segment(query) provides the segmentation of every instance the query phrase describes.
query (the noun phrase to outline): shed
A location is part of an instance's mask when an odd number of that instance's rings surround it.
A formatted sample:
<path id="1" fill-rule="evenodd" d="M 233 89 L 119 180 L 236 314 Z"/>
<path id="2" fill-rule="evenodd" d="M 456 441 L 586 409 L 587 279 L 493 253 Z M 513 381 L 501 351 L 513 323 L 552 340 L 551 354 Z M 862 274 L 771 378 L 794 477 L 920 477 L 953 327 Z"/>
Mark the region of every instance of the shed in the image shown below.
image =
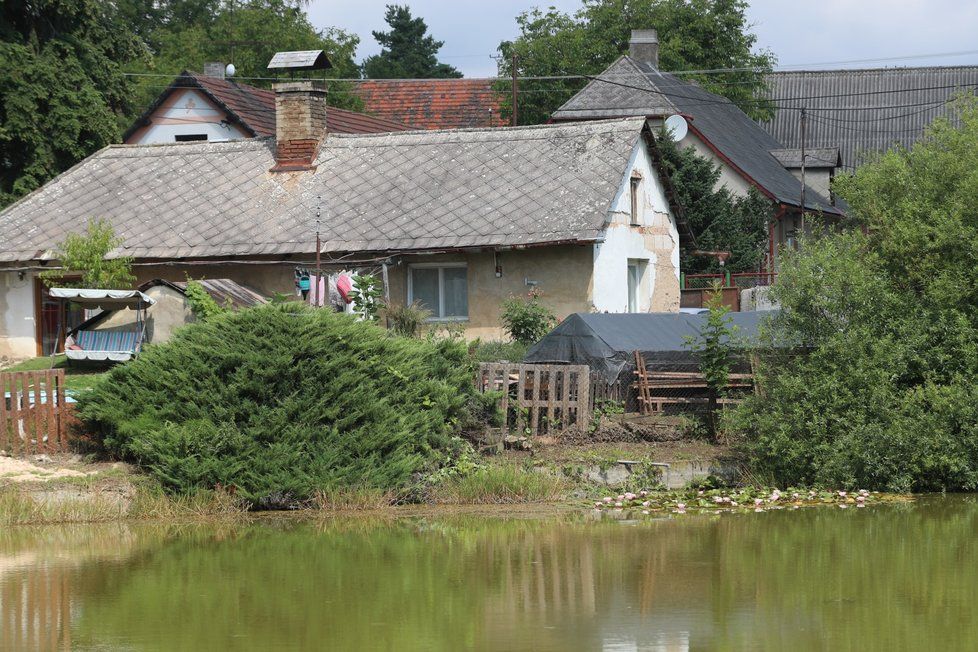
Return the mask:
<path id="1" fill-rule="evenodd" d="M 176 328 L 194 321 L 194 316 L 186 297 L 186 282 L 174 282 L 162 279 L 154 279 L 139 286 L 138 290 L 153 300 L 153 304 L 146 310 L 144 343 L 160 343 L 168 340 Z M 229 279 L 205 279 L 198 282 L 218 304 L 235 310 L 266 303 L 266 299 L 255 290 Z M 96 314 L 78 326 L 72 333 L 79 331 L 125 331 L 133 328 L 134 315 L 132 311 L 108 308 Z"/>
<path id="2" fill-rule="evenodd" d="M 576 313 L 571 315 L 528 351 L 524 361 L 528 363 L 553 364 L 586 364 L 609 384 L 614 383 L 623 372 L 634 372 L 633 352 L 640 351 L 650 369 L 661 371 L 698 371 L 698 361 L 689 346 L 689 338 L 696 338 L 707 322 L 708 314 L 668 313 L 645 313 L 611 314 Z M 732 324 L 737 327 L 736 340 L 745 344 L 757 339 L 760 323 L 775 311 L 729 312 Z"/>

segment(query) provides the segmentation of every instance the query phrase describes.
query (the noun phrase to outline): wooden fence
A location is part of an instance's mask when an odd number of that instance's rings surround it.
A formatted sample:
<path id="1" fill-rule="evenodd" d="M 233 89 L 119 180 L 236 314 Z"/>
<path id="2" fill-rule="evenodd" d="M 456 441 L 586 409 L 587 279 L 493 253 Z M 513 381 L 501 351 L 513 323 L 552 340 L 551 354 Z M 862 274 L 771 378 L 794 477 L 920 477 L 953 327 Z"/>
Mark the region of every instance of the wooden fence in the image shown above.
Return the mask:
<path id="1" fill-rule="evenodd" d="M 65 398 L 64 370 L 45 370 L 29 372 L 0 372 L 0 448 L 12 455 L 23 455 L 64 452 L 68 450 L 66 432 L 70 417 Z"/>
<path id="2" fill-rule="evenodd" d="M 585 365 L 560 365 L 505 363 L 481 363 L 477 385 L 482 392 L 501 391 L 500 410 L 505 417 L 502 429 L 504 435 L 512 433 L 531 435 L 556 435 L 569 429 L 586 430 L 589 425 L 591 412 L 590 395 L 590 369 Z"/>

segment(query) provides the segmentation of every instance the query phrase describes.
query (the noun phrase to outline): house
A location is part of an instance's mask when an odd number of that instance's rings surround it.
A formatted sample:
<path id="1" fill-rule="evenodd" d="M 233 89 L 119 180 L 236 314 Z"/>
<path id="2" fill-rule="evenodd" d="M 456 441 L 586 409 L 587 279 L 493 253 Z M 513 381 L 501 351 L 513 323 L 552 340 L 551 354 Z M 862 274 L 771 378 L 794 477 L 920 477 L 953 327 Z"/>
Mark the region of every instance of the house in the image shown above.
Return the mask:
<path id="1" fill-rule="evenodd" d="M 776 72 L 766 75 L 769 95 L 781 107 L 771 121 L 762 122 L 761 126 L 786 148 L 799 150 L 801 146 L 800 109 L 806 108 L 806 150 L 838 149 L 841 160 L 841 168 L 852 171 L 870 155 L 898 145 L 910 148 L 923 134 L 925 129 L 935 118 L 950 115 L 950 102 L 962 92 L 973 93 L 978 85 L 978 66 L 943 66 L 864 69 Z"/>
<path id="2" fill-rule="evenodd" d="M 144 322 L 145 326 L 144 343 L 159 343 L 167 341 L 176 329 L 195 320 L 191 304 L 187 297 L 187 281 L 174 282 L 161 279 L 153 279 L 139 285 L 137 289 L 155 302 L 145 310 Z M 253 289 L 229 279 L 204 279 L 198 282 L 204 290 L 219 306 L 234 310 L 268 303 L 267 299 Z M 136 313 L 131 310 L 103 310 L 77 326 L 76 331 L 123 331 L 132 330 L 136 322 Z"/>
<path id="3" fill-rule="evenodd" d="M 775 155 L 785 147 L 729 100 L 658 69 L 658 40 L 655 30 L 633 30 L 628 54 L 622 56 L 554 112 L 551 119 L 558 123 L 637 116 L 647 117 L 653 125 L 661 125 L 669 116 L 682 115 L 689 130 L 679 141 L 679 146 L 691 146 L 701 155 L 714 161 L 721 169 L 720 183 L 738 195 L 746 194 L 752 186 L 769 198 L 776 207 L 776 219 L 770 227 L 767 266 L 769 273 L 776 270 L 778 248 L 794 240 L 802 225 L 802 185 L 791 169 L 787 169 Z M 804 211 L 837 218 L 843 211 L 834 205 L 830 197 L 806 183 Z"/>
<path id="4" fill-rule="evenodd" d="M 447 79 L 387 80 L 365 80 L 356 84 L 355 93 L 363 100 L 366 110 L 372 114 L 412 126 L 419 129 L 442 129 L 507 126 L 509 122 L 502 117 L 502 95 L 494 86 L 497 81 L 490 79 L 468 78 Z"/>
<path id="5" fill-rule="evenodd" d="M 206 64 L 204 74 L 188 71 L 182 72 L 157 98 L 130 127 L 123 135 L 123 142 L 130 144 L 148 144 L 193 141 L 220 141 L 259 137 L 272 137 L 275 133 L 275 93 L 271 90 L 259 88 L 225 77 L 223 64 Z M 327 113 L 327 129 L 332 133 L 382 133 L 407 130 L 408 126 L 397 121 L 353 111 L 332 107 Z"/>
<path id="6" fill-rule="evenodd" d="M 109 220 L 122 242 L 115 253 L 133 257 L 138 283 L 157 278 L 223 278 L 251 287 L 264 296 L 294 290 L 296 267 L 314 267 L 318 239 L 324 268 L 375 270 L 392 305 L 419 300 L 433 311 L 433 321 L 462 324 L 468 337 L 501 337 L 500 302 L 535 287 L 558 315 L 589 311 L 678 311 L 680 238 L 692 238 L 661 167 L 653 130 L 643 117 L 514 128 L 488 128 L 355 134 L 331 133 L 323 83 L 299 81 L 276 84 L 276 138 L 107 146 L 0 213 L 0 355 L 20 357 L 50 352 L 54 338 L 48 318 L 52 306 L 37 272 L 57 265 L 53 249 L 70 233 L 83 231 L 92 216 Z"/>

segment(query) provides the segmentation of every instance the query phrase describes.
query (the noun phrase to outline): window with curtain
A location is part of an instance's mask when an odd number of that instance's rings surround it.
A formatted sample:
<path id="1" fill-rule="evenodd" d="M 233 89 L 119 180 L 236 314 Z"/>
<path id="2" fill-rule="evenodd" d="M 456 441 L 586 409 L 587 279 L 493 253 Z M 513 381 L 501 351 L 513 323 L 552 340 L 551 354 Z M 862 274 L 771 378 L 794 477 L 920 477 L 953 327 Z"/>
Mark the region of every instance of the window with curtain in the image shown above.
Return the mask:
<path id="1" fill-rule="evenodd" d="M 418 301 L 432 313 L 432 319 L 451 320 L 467 319 L 468 315 L 467 276 L 467 269 L 465 265 L 425 266 L 413 266 L 409 268 L 408 291 L 408 302 Z"/>

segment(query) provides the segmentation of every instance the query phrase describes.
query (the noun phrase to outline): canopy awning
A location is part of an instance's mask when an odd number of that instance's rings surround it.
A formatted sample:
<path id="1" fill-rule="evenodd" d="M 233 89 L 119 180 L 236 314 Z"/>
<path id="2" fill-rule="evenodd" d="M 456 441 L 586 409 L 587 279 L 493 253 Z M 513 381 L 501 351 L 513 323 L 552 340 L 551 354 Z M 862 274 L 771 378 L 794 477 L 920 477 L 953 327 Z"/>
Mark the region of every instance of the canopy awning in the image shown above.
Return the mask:
<path id="1" fill-rule="evenodd" d="M 103 310 L 110 310 L 126 308 L 133 309 L 153 305 L 156 300 L 137 290 L 120 290 L 76 288 L 50 288 L 49 295 L 54 298 L 68 299 L 88 307 L 97 307 Z"/>

